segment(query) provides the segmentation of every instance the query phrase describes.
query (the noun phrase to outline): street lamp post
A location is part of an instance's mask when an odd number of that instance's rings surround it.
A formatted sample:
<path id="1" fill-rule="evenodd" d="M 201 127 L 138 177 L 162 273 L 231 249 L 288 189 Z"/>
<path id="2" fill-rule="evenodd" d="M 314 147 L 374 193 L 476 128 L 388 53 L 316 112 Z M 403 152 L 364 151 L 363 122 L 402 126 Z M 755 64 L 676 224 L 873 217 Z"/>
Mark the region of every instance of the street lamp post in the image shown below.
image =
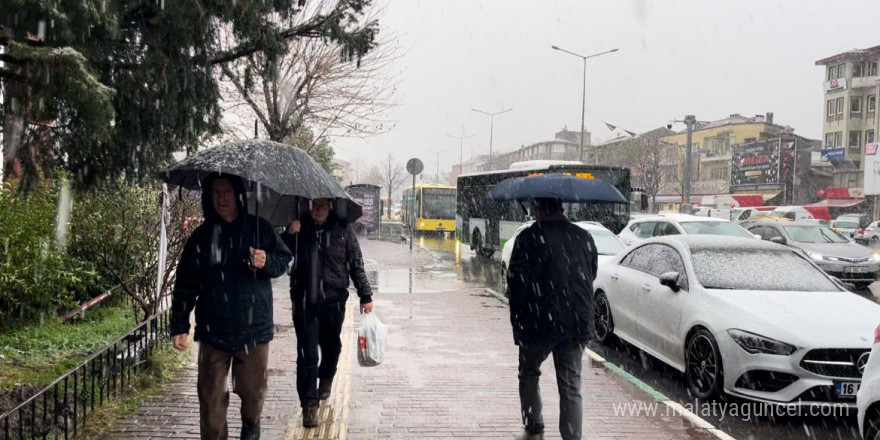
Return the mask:
<path id="1" fill-rule="evenodd" d="M 446 150 L 441 151 L 437 151 L 428 149 L 426 149 L 426 151 L 437 154 L 436 155 L 436 172 L 435 177 L 436 181 L 439 185 L 440 182 L 439 175 L 439 157 L 440 153 L 444 153 Z"/>
<path id="2" fill-rule="evenodd" d="M 463 136 L 459 136 L 451 135 L 447 134 L 447 136 L 452 138 L 457 139 L 460 141 L 460 148 L 459 173 L 462 173 L 462 168 L 463 160 L 462 162 L 463 152 L 463 140 L 467 139 L 471 137 L 476 136 L 475 134 Z"/>
<path id="3" fill-rule="evenodd" d="M 552 49 L 560 51 L 581 58 L 583 62 L 583 81 L 582 104 L 581 129 L 580 138 L 579 159 L 582 163 L 584 159 L 584 145 L 585 123 L 585 99 L 586 77 L 586 59 L 597 57 L 606 54 L 616 52 L 620 49 L 617 48 L 603 52 L 585 56 L 567 50 L 551 44 Z"/>
<path id="4" fill-rule="evenodd" d="M 686 142 L 686 151 L 683 192 L 682 203 L 680 211 L 687 214 L 691 213 L 690 204 L 690 200 L 692 173 L 692 136 L 696 120 L 694 115 L 686 115 L 684 120 L 676 120 L 672 122 L 681 122 L 685 123 L 687 127 Z"/>
<path id="5" fill-rule="evenodd" d="M 470 109 L 476 112 L 481 113 L 490 117 L 490 134 L 489 157 L 489 170 L 492 170 L 492 150 L 493 142 L 494 120 L 494 116 L 511 111 L 514 108 L 509 108 L 504 110 L 493 113 L 486 112 L 475 108 Z"/>

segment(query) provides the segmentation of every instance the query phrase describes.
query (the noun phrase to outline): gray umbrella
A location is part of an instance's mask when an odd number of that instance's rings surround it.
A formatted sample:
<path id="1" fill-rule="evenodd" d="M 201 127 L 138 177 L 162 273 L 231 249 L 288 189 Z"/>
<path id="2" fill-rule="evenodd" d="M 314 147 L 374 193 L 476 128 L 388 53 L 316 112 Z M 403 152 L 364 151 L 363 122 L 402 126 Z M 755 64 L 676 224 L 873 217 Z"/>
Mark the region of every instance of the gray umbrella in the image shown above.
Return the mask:
<path id="1" fill-rule="evenodd" d="M 300 199 L 333 198 L 333 206 L 337 216 L 351 223 L 362 215 L 362 209 L 326 171 L 301 149 L 272 141 L 256 139 L 229 143 L 202 151 L 182 161 L 160 174 L 160 178 L 168 184 L 201 191 L 201 181 L 207 175 L 214 172 L 239 176 L 245 180 L 246 185 L 253 194 L 248 197 L 250 206 L 256 214 L 267 219 L 275 226 L 287 225 L 292 220 L 298 218 Z"/>

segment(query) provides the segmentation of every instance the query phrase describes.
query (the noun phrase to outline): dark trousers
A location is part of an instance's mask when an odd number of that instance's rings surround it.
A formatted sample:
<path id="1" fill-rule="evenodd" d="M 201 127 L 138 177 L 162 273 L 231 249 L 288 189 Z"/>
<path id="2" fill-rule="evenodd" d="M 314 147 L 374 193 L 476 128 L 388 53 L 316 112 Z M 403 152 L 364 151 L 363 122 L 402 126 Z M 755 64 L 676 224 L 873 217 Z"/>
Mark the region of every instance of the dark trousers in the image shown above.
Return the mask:
<path id="1" fill-rule="evenodd" d="M 519 387 L 522 415 L 526 430 L 533 434 L 542 434 L 544 430 L 539 382 L 541 364 L 552 352 L 557 378 L 557 385 L 560 398 L 560 412 L 559 429 L 563 440 L 581 439 L 582 425 L 582 400 L 580 391 L 582 359 L 584 348 L 584 343 L 569 339 L 556 342 L 520 345 L 519 350 Z"/>
<path id="2" fill-rule="evenodd" d="M 317 391 L 317 385 L 318 379 L 324 380 L 331 379 L 335 376 L 342 345 L 340 335 L 345 315 L 345 300 L 331 303 L 318 305 L 295 306 L 293 317 L 298 346 L 297 355 L 297 389 L 302 406 L 318 404 Z M 319 364 L 319 346 L 320 348 L 320 367 Z"/>
<path id="3" fill-rule="evenodd" d="M 228 436 L 227 411 L 229 400 L 229 393 L 227 389 L 227 377 L 231 367 L 233 382 L 233 391 L 241 398 L 241 416 L 243 424 L 258 425 L 268 387 L 268 369 L 269 343 L 264 343 L 247 349 L 232 352 L 219 349 L 202 342 L 199 347 L 198 370 L 198 382 L 197 387 L 200 406 L 200 431 L 202 440 L 225 440 Z"/>

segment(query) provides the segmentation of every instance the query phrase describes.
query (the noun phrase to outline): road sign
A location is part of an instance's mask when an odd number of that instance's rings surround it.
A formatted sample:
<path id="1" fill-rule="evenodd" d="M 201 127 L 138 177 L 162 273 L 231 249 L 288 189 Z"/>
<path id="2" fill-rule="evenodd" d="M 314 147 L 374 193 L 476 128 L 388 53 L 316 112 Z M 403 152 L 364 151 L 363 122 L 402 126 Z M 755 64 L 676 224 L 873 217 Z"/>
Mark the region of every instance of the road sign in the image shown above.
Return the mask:
<path id="1" fill-rule="evenodd" d="M 406 167 L 407 171 L 412 175 L 418 175 L 423 171 L 424 167 L 423 163 L 420 159 L 416 158 L 412 158 L 407 162 Z"/>

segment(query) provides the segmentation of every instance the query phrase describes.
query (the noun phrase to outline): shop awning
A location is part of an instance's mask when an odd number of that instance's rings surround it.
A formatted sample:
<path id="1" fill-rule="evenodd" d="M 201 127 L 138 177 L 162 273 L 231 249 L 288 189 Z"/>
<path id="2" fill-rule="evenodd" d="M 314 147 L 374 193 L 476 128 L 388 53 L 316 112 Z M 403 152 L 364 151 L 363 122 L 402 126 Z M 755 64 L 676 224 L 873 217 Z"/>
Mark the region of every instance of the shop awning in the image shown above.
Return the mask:
<path id="1" fill-rule="evenodd" d="M 805 205 L 807 206 L 824 207 L 828 207 L 843 208 L 855 206 L 864 203 L 865 199 L 826 199 L 811 205 Z"/>

